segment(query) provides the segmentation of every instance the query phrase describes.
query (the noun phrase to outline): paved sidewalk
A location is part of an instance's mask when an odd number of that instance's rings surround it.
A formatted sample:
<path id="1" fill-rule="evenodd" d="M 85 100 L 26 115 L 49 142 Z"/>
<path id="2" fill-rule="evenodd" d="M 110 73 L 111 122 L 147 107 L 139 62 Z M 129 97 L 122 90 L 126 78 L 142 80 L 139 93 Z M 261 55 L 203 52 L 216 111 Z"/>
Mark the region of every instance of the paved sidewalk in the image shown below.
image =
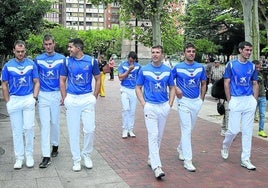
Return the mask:
<path id="1" fill-rule="evenodd" d="M 96 109 L 96 122 L 95 149 L 92 156 L 94 167 L 90 170 L 83 168 L 81 172 L 76 172 L 71 171 L 72 163 L 69 146 L 68 133 L 65 120 L 64 110 L 62 110 L 60 149 L 58 157 L 53 160 L 52 165 L 45 169 L 39 169 L 37 165 L 41 162 L 40 139 L 39 125 L 36 126 L 35 147 L 34 158 L 36 162 L 34 168 L 30 169 L 24 167 L 20 170 L 13 170 L 14 158 L 12 139 L 9 118 L 0 118 L 0 146 L 5 150 L 5 154 L 0 156 L 0 187 L 51 187 L 55 188 L 62 187 L 97 187 L 117 187 L 146 188 L 163 187 L 176 188 L 185 187 L 194 188 L 213 187 L 221 188 L 244 187 L 268 187 L 268 159 L 268 139 L 262 139 L 256 136 L 258 125 L 254 126 L 254 132 L 252 154 L 252 163 L 257 166 L 257 171 L 249 171 L 240 166 L 241 134 L 236 138 L 231 148 L 229 159 L 225 161 L 220 157 L 220 149 L 223 138 L 220 134 L 220 125 L 222 116 L 217 115 L 216 108 L 216 100 L 208 96 L 203 104 L 197 124 L 192 135 L 193 151 L 193 162 L 197 169 L 194 173 L 187 172 L 183 167 L 183 163 L 177 159 L 177 153 L 176 148 L 180 137 L 180 133 L 178 117 L 175 105 L 169 116 L 163 138 L 161 149 L 161 157 L 163 166 L 166 176 L 160 181 L 155 179 L 152 171 L 147 165 L 148 150 L 147 143 L 147 132 L 144 124 L 143 111 L 140 105 L 137 106 L 135 130 L 136 138 L 121 139 L 121 112 L 120 89 L 119 82 L 116 76 L 115 81 L 108 81 L 108 77 L 105 83 L 106 93 L 106 97 L 102 98 L 98 98 Z M 1 113 L 5 114 L 5 107 L 3 101 L 0 104 Z"/>

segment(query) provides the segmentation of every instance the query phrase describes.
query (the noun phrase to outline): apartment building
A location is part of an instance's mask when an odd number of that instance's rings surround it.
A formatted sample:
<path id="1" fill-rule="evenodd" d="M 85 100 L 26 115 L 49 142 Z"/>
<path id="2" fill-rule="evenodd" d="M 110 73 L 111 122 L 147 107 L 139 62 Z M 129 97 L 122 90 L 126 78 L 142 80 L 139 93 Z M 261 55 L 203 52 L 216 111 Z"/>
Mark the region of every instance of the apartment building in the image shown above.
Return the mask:
<path id="1" fill-rule="evenodd" d="M 72 28 L 76 30 L 102 29 L 107 28 L 111 28 L 113 24 L 119 25 L 119 7 L 116 3 L 111 4 L 106 8 L 102 3 L 96 6 L 86 0 L 57 0 L 53 5 L 53 12 L 49 13 L 45 16 L 45 19 L 62 25 L 67 28 Z"/>

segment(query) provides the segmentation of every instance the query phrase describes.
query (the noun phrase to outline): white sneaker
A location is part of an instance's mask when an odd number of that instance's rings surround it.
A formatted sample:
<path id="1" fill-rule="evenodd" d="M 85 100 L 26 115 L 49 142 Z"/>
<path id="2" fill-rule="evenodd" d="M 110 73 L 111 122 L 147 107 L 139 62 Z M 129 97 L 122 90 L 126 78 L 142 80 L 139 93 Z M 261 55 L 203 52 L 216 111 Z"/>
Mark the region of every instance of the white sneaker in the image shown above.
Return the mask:
<path id="1" fill-rule="evenodd" d="M 136 136 L 133 132 L 133 130 L 130 130 L 128 133 L 130 137 L 136 137 Z"/>
<path id="2" fill-rule="evenodd" d="M 229 153 L 228 149 L 226 148 L 222 148 L 221 151 L 221 155 L 223 159 L 228 159 Z"/>
<path id="3" fill-rule="evenodd" d="M 128 137 L 128 130 L 126 130 L 124 129 L 122 133 L 122 138 L 124 139 Z"/>
<path id="4" fill-rule="evenodd" d="M 81 165 L 80 161 L 75 161 L 73 165 L 72 170 L 75 172 L 81 171 Z"/>
<path id="5" fill-rule="evenodd" d="M 23 160 L 17 159 L 14 165 L 14 169 L 21 169 L 23 165 Z"/>
<path id="6" fill-rule="evenodd" d="M 250 160 L 248 159 L 249 160 L 245 160 L 241 162 L 241 166 L 247 168 L 249 170 L 256 170 L 256 167 L 252 164 Z"/>
<path id="7" fill-rule="evenodd" d="M 156 167 L 158 168 L 154 169 L 154 173 L 156 178 L 160 178 L 164 176 L 165 176 L 165 174 L 162 170 L 161 167 Z"/>
<path id="8" fill-rule="evenodd" d="M 220 132 L 221 136 L 223 136 L 224 137 L 226 133 L 226 130 L 221 130 L 221 134 Z"/>
<path id="9" fill-rule="evenodd" d="M 178 153 L 178 158 L 179 160 L 184 161 L 184 157 L 181 149 L 177 149 Z"/>
<path id="10" fill-rule="evenodd" d="M 90 169 L 94 166 L 93 165 L 92 161 L 89 155 L 88 154 L 84 154 L 83 156 L 84 162 L 85 167 L 89 169 Z"/>
<path id="11" fill-rule="evenodd" d="M 196 169 L 192 163 L 192 161 L 190 160 L 184 160 L 184 168 L 191 172 L 195 172 L 196 170 Z"/>
<path id="12" fill-rule="evenodd" d="M 32 155 L 28 155 L 30 156 L 26 156 L 26 165 L 28 168 L 32 168 L 34 165 L 34 160 Z"/>

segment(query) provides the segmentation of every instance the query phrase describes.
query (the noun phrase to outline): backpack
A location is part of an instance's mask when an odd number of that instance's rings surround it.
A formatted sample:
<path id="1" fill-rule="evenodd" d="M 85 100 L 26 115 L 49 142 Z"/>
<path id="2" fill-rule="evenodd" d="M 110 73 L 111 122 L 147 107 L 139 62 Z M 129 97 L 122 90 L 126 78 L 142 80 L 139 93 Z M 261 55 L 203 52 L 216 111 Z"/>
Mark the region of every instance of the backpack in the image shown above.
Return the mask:
<path id="1" fill-rule="evenodd" d="M 224 89 L 224 78 L 222 78 L 214 82 L 213 86 L 212 84 L 211 92 L 211 96 L 215 98 L 222 99 L 226 100 L 226 97 Z"/>

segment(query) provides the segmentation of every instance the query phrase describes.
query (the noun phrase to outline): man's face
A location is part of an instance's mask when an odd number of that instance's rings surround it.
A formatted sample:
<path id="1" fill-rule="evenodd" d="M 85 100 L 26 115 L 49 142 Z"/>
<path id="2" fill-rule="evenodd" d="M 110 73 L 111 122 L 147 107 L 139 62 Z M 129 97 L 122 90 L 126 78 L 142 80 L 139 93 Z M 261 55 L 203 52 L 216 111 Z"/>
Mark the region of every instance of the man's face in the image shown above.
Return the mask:
<path id="1" fill-rule="evenodd" d="M 163 57 L 163 54 L 160 48 L 153 48 L 151 51 L 152 60 L 154 63 L 158 63 L 162 61 Z"/>
<path id="2" fill-rule="evenodd" d="M 21 61 L 25 58 L 26 50 L 24 45 L 16 45 L 14 49 L 13 50 L 14 55 L 15 53 L 15 58 L 19 61 Z"/>
<path id="3" fill-rule="evenodd" d="M 215 62 L 215 67 L 219 67 L 220 66 L 220 62 Z"/>
<path id="4" fill-rule="evenodd" d="M 255 64 L 256 70 L 259 71 L 260 71 L 260 69 L 262 65 L 261 63 L 259 64 Z"/>
<path id="5" fill-rule="evenodd" d="M 185 48 L 184 56 L 185 54 L 185 58 L 186 60 L 191 62 L 194 61 L 196 52 L 196 49 L 191 47 L 190 47 L 186 49 Z"/>
<path id="6" fill-rule="evenodd" d="M 129 64 L 132 64 L 130 65 L 134 64 L 135 60 L 131 57 L 129 57 L 128 60 Z"/>
<path id="7" fill-rule="evenodd" d="M 51 40 L 43 41 L 43 46 L 47 54 L 51 54 L 54 53 L 55 43 L 50 39 Z"/>
<path id="8" fill-rule="evenodd" d="M 239 51 L 241 55 L 244 59 L 249 59 L 251 55 L 252 51 L 252 47 L 248 46 L 245 46 L 242 50 L 240 47 Z"/>
<path id="9" fill-rule="evenodd" d="M 70 56 L 75 57 L 78 55 L 79 51 L 79 47 L 75 47 L 73 43 L 69 43 L 68 46 L 68 50 L 70 54 Z"/>

